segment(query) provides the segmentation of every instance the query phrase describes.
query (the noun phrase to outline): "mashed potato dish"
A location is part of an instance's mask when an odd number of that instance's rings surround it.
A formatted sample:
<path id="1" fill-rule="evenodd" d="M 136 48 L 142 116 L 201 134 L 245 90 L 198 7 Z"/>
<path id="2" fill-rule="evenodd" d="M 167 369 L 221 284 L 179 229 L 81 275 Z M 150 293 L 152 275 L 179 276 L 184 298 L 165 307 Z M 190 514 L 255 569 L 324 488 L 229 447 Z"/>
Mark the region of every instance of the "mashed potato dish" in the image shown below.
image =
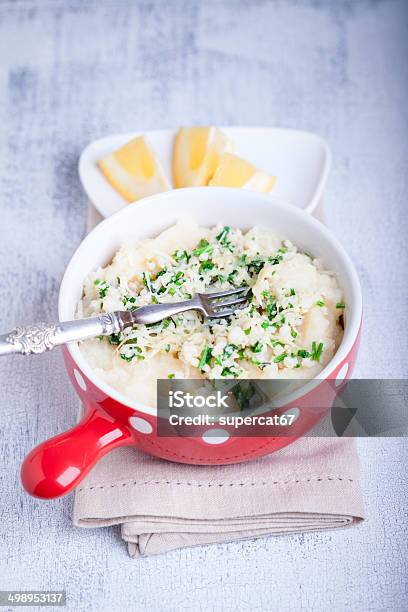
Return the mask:
<path id="1" fill-rule="evenodd" d="M 342 338 L 343 295 L 334 274 L 324 268 L 324 263 L 299 249 L 284 237 L 278 237 L 270 229 L 255 227 L 244 234 L 240 229 L 219 225 L 211 229 L 199 227 L 191 220 L 184 219 L 155 238 L 122 245 L 109 265 L 92 273 L 85 281 L 83 297 L 78 306 L 77 316 L 81 318 L 118 310 L 137 308 L 144 305 L 187 300 L 197 292 L 207 293 L 240 287 L 249 287 L 248 302 L 230 317 L 210 320 L 195 310 L 174 316 L 152 325 L 138 325 L 121 333 L 82 342 L 80 348 L 85 358 L 98 375 L 110 385 L 128 397 L 154 405 L 156 401 L 156 379 L 161 378 L 266 378 L 311 378 L 317 375 L 333 356 Z"/>

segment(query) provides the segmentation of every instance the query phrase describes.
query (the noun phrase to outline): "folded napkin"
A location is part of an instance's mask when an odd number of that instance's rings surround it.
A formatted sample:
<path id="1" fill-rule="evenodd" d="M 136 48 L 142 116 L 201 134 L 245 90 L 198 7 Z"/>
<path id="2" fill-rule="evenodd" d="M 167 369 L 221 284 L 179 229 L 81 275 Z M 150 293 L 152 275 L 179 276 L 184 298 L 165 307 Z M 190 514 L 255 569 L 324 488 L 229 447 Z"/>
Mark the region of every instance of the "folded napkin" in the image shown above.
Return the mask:
<path id="1" fill-rule="evenodd" d="M 320 438 L 312 437 L 302 439 L 282 450 L 269 456 L 246 463 L 226 466 L 192 466 L 167 462 L 140 452 L 134 448 L 116 449 L 100 461 L 75 492 L 74 525 L 84 527 L 96 527 L 121 524 L 121 534 L 132 557 L 158 554 L 177 548 L 270 535 L 337 528 L 353 524 L 363 518 L 363 507 L 359 483 L 359 464 L 354 439 Z M 87 226 L 92 227 L 100 218 L 91 206 Z"/>
<path id="2" fill-rule="evenodd" d="M 231 466 L 193 466 L 172 463 L 149 456 L 132 448 L 117 449 L 102 459 L 76 491 L 74 507 L 74 525 L 84 527 L 97 527 L 121 524 L 121 537 L 128 545 L 129 554 L 134 557 L 158 554 L 177 548 L 269 535 L 336 528 L 352 524 L 364 518 L 358 476 L 358 461 L 353 439 L 304 438 L 283 450 L 264 458 Z"/>

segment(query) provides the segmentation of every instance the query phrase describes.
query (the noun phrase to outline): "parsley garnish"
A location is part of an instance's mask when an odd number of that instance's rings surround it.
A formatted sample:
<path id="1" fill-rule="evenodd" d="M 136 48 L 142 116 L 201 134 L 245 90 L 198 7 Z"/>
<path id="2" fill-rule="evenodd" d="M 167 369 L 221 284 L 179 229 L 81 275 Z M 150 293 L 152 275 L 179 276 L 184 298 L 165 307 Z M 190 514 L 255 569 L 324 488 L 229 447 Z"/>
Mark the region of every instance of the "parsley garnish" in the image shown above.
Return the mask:
<path id="1" fill-rule="evenodd" d="M 237 348 L 234 344 L 227 344 L 224 349 L 223 354 L 223 358 L 228 359 L 232 354 Z"/>
<path id="2" fill-rule="evenodd" d="M 136 353 L 133 354 L 128 356 L 122 353 L 120 353 L 120 357 L 124 360 L 128 362 L 131 362 L 135 357 L 139 360 L 144 360 L 145 358 L 144 356 L 136 354 Z"/>
<path id="3" fill-rule="evenodd" d="M 173 257 L 177 262 L 180 262 L 184 260 L 188 263 L 190 257 L 187 252 L 186 250 L 181 250 L 181 249 L 174 252 Z"/>
<path id="4" fill-rule="evenodd" d="M 201 370 L 204 366 L 205 365 L 210 363 L 211 358 L 212 354 L 212 350 L 210 346 L 206 345 L 203 350 L 201 354 L 200 360 L 197 368 Z"/>
<path id="5" fill-rule="evenodd" d="M 233 251 L 233 247 L 228 239 L 228 235 L 230 231 L 231 228 L 229 226 L 225 226 L 220 233 L 216 236 L 216 240 L 223 246 L 232 252 Z"/>
<path id="6" fill-rule="evenodd" d="M 121 333 L 116 333 L 118 334 L 112 333 L 108 338 L 110 344 L 113 345 L 119 345 L 121 341 Z"/>
<path id="7" fill-rule="evenodd" d="M 263 348 L 263 345 L 258 340 L 255 345 L 251 346 L 251 348 L 252 352 L 257 353 L 262 352 Z"/>
<path id="8" fill-rule="evenodd" d="M 340 302 L 336 303 L 336 308 L 340 309 L 344 309 L 345 307 L 345 303 L 343 302 Z"/>
<path id="9" fill-rule="evenodd" d="M 206 253 L 211 254 L 213 250 L 213 246 L 209 244 L 209 242 L 205 239 L 201 239 L 196 249 L 193 250 L 193 255 L 197 256 L 198 257 L 203 254 Z"/>
<path id="10" fill-rule="evenodd" d="M 103 281 L 99 288 L 99 296 L 102 301 L 105 298 L 110 286 L 106 281 Z"/>
<path id="11" fill-rule="evenodd" d="M 230 375 L 234 377 L 234 378 L 238 377 L 239 374 L 236 372 L 231 369 L 233 368 L 228 367 L 224 367 L 221 373 L 221 376 L 225 377 Z"/>
<path id="12" fill-rule="evenodd" d="M 207 261 L 202 262 L 199 268 L 199 272 L 202 273 L 207 270 L 210 270 L 214 268 L 214 264 L 211 260 L 207 260 Z"/>

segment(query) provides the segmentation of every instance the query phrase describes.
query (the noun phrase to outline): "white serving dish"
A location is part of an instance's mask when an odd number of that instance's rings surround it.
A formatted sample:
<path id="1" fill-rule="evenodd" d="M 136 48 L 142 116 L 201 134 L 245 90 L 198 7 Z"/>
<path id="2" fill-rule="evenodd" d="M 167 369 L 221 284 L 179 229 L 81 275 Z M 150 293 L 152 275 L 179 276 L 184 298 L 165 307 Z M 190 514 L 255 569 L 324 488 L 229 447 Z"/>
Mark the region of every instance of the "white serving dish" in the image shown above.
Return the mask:
<path id="1" fill-rule="evenodd" d="M 270 127 L 222 127 L 224 131 L 236 145 L 236 153 L 252 162 L 261 169 L 276 176 L 277 180 L 273 193 L 276 198 L 288 202 L 310 213 L 314 211 L 321 200 L 331 164 L 329 147 L 326 142 L 315 134 L 301 131 Z M 98 168 L 97 161 L 102 157 L 118 148 L 137 135 L 145 134 L 161 162 L 168 179 L 172 182 L 171 168 L 173 141 L 176 130 L 167 129 L 154 131 L 137 131 L 113 135 L 91 142 L 83 151 L 79 160 L 79 175 L 84 189 L 91 201 L 102 216 L 107 217 L 128 204 L 108 182 Z"/>

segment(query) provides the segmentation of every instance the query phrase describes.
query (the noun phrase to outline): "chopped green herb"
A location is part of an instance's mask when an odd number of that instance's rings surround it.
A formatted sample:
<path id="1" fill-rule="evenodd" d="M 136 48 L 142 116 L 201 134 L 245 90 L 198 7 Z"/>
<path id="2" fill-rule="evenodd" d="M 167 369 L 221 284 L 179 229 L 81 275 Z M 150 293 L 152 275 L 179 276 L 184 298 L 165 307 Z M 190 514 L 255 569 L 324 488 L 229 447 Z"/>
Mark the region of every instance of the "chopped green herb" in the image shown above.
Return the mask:
<path id="1" fill-rule="evenodd" d="M 224 349 L 223 354 L 223 358 L 227 359 L 228 358 L 230 357 L 237 348 L 236 345 L 232 344 L 227 344 Z"/>
<path id="2" fill-rule="evenodd" d="M 164 268 L 160 270 L 156 273 L 155 278 L 156 281 L 160 276 L 164 275 L 167 271 L 167 270 L 168 269 Z"/>
<path id="3" fill-rule="evenodd" d="M 249 336 L 251 332 L 251 327 L 248 328 L 243 330 L 245 335 Z"/>
<path id="4" fill-rule="evenodd" d="M 144 360 L 145 358 L 144 356 L 135 354 L 135 353 L 131 355 L 128 356 L 122 353 L 120 353 L 120 357 L 124 360 L 128 362 L 131 362 L 135 357 L 139 360 Z"/>
<path id="5" fill-rule="evenodd" d="M 315 340 L 312 343 L 312 351 L 311 358 L 316 361 L 319 361 L 322 354 L 324 344 L 321 341 L 317 347 Z"/>
<path id="6" fill-rule="evenodd" d="M 262 352 L 263 348 L 263 344 L 258 341 L 251 347 L 252 352 L 257 353 Z"/>
<path id="7" fill-rule="evenodd" d="M 199 243 L 197 248 L 193 250 L 193 255 L 197 256 L 198 257 L 203 254 L 206 253 L 211 254 L 213 250 L 213 248 L 206 239 L 201 239 Z"/>
<path id="8" fill-rule="evenodd" d="M 142 275 L 142 280 L 143 284 L 148 290 L 150 292 L 152 291 L 151 284 L 151 278 L 149 273 L 143 272 Z"/>
<path id="9" fill-rule="evenodd" d="M 283 361 L 287 355 L 285 352 L 281 354 L 274 358 L 274 362 L 277 363 L 279 363 Z"/>
<path id="10" fill-rule="evenodd" d="M 121 341 L 121 333 L 115 334 L 116 333 L 112 333 L 108 338 L 110 344 L 113 345 L 119 345 Z"/>
<path id="11" fill-rule="evenodd" d="M 187 252 L 186 250 L 180 250 L 182 249 L 175 251 L 174 255 L 173 253 L 173 258 L 178 262 L 180 262 L 184 260 L 188 263 L 190 257 Z"/>
<path id="12" fill-rule="evenodd" d="M 259 275 L 262 269 L 265 265 L 265 259 L 259 258 L 255 259 L 251 261 L 246 263 L 247 269 L 250 276 Z"/>
<path id="13" fill-rule="evenodd" d="M 202 369 L 205 365 L 210 363 L 211 358 L 212 354 L 212 350 L 210 346 L 206 345 L 203 350 L 201 354 L 200 360 L 198 365 L 198 369 Z"/>
<path id="14" fill-rule="evenodd" d="M 266 321 L 264 321 L 261 323 L 261 327 L 266 330 L 270 325 L 270 322 Z"/>
<path id="15" fill-rule="evenodd" d="M 296 338 L 298 334 L 292 327 L 291 329 L 291 336 L 292 338 Z"/>
<path id="16" fill-rule="evenodd" d="M 325 306 L 325 302 L 321 300 L 319 300 L 316 302 L 316 306 L 321 307 Z"/>
<path id="17" fill-rule="evenodd" d="M 340 302 L 336 303 L 336 308 L 340 309 L 344 309 L 345 307 L 345 303 L 343 302 Z"/>
<path id="18" fill-rule="evenodd" d="M 306 350 L 302 349 L 299 349 L 297 355 L 298 353 L 298 357 L 305 358 L 311 357 L 310 356 L 310 352 Z"/>
<path id="19" fill-rule="evenodd" d="M 207 270 L 210 270 L 214 268 L 214 264 L 211 260 L 207 260 L 207 261 L 202 262 L 199 268 L 199 272 L 202 273 Z"/>
<path id="20" fill-rule="evenodd" d="M 233 368 L 228 367 L 224 367 L 221 373 L 221 376 L 225 377 L 228 376 L 232 376 L 235 378 L 239 376 L 240 375 L 236 372 L 231 369 Z"/>
<path id="21" fill-rule="evenodd" d="M 260 368 L 260 369 L 264 369 L 270 363 L 266 362 L 262 362 L 252 357 L 251 362 L 252 363 Z"/>
<path id="22" fill-rule="evenodd" d="M 122 298 L 122 304 L 123 302 L 124 306 L 127 306 L 128 303 L 133 304 L 136 302 L 136 298 L 133 296 L 129 296 L 127 295 Z"/>
<path id="23" fill-rule="evenodd" d="M 233 247 L 228 239 L 228 235 L 230 231 L 231 228 L 229 226 L 225 226 L 221 232 L 216 236 L 216 240 L 223 246 L 228 249 L 232 252 L 233 251 Z"/>
<path id="24" fill-rule="evenodd" d="M 169 379 L 173 379 L 175 378 L 175 374 L 173 373 L 169 373 L 167 377 Z"/>
<path id="25" fill-rule="evenodd" d="M 250 405 L 250 401 L 255 394 L 256 396 L 256 389 L 252 382 L 248 383 L 249 384 L 243 383 L 238 383 L 233 387 L 232 392 L 236 399 L 238 403 L 241 410 L 247 409 Z"/>
<path id="26" fill-rule="evenodd" d="M 295 296 L 296 294 L 295 289 L 293 288 L 290 289 L 290 294 L 291 296 Z"/>
<path id="27" fill-rule="evenodd" d="M 267 315 L 269 319 L 273 319 L 277 314 L 278 312 L 277 303 L 275 299 L 272 299 L 270 303 L 266 306 L 266 309 Z"/>
<path id="28" fill-rule="evenodd" d="M 171 347 L 171 345 L 169 344 L 167 344 L 164 349 L 166 353 L 167 352 L 168 353 L 170 351 Z"/>
<path id="29" fill-rule="evenodd" d="M 101 282 L 100 279 L 95 279 L 94 284 L 97 285 Z"/>
<path id="30" fill-rule="evenodd" d="M 100 287 L 99 288 L 99 296 L 102 301 L 105 298 L 110 286 L 106 281 L 103 281 Z"/>
<path id="31" fill-rule="evenodd" d="M 279 254 L 274 257 L 270 257 L 268 258 L 268 262 L 272 264 L 272 265 L 276 265 L 280 263 L 282 261 L 283 257 L 281 254 Z"/>
<path id="32" fill-rule="evenodd" d="M 237 273 L 237 270 L 234 270 L 228 275 L 227 280 L 230 284 L 234 284 L 234 277 Z"/>

